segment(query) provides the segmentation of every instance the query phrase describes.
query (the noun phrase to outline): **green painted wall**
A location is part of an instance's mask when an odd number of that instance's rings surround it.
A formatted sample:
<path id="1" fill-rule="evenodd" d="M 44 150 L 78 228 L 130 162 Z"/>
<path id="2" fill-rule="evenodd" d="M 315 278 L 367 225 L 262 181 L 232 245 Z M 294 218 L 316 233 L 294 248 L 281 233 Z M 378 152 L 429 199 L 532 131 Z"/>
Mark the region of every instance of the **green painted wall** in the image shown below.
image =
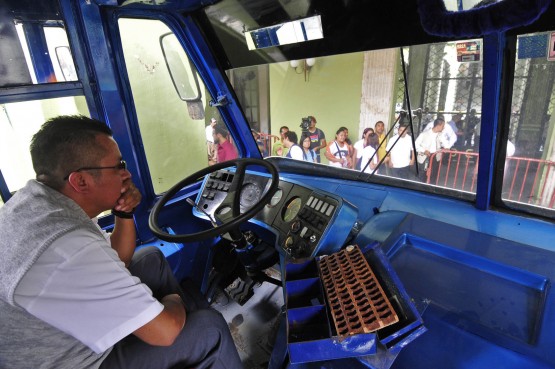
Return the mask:
<path id="1" fill-rule="evenodd" d="M 306 83 L 303 73 L 297 74 L 287 61 L 270 65 L 270 110 L 272 134 L 279 135 L 279 127 L 285 125 L 295 132 L 300 136 L 301 130 L 300 126 L 301 118 L 312 114 L 317 120 L 317 127 L 324 131 L 328 143 L 335 138 L 335 133 L 339 127 L 344 126 L 348 128 L 350 137 L 353 142 L 357 140 L 360 115 L 361 84 L 363 68 L 363 52 L 335 56 L 331 58 L 317 58 L 315 64 L 310 70 Z M 297 67 L 297 72 L 301 72 L 301 68 Z"/>
<path id="2" fill-rule="evenodd" d="M 190 174 L 207 166 L 208 162 L 206 152 L 205 119 L 192 119 L 189 113 L 187 103 L 181 100 L 177 94 L 168 71 L 161 48 L 159 38 L 170 30 L 163 23 L 155 20 L 125 19 L 119 22 L 126 65 L 141 133 L 142 142 L 144 146 L 155 193 L 162 193 Z M 202 106 L 206 105 L 206 95 L 204 93 Z M 201 91 L 205 92 L 204 85 L 199 81 Z"/>

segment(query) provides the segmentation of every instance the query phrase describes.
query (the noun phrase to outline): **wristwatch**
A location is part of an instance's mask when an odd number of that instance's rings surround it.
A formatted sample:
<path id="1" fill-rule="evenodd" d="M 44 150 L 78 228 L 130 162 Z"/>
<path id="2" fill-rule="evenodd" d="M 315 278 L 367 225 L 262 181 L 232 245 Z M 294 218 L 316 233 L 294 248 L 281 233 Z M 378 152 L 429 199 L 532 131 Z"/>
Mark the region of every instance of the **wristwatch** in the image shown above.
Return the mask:
<path id="1" fill-rule="evenodd" d="M 119 210 L 112 209 L 111 212 L 114 216 L 125 219 L 133 219 L 134 215 L 134 208 L 133 211 L 129 212 L 117 211 Z"/>

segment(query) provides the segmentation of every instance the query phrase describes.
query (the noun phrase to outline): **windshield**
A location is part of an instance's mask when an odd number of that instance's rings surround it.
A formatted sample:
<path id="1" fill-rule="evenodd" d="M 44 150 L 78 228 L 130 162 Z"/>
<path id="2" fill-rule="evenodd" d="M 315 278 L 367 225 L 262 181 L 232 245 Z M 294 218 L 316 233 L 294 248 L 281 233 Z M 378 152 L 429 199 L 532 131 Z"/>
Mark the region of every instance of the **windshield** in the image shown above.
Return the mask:
<path id="1" fill-rule="evenodd" d="M 395 186 L 448 195 L 470 201 L 476 198 L 482 124 L 490 125 L 495 122 L 482 122 L 483 62 L 484 39 L 471 39 L 432 43 L 403 47 L 288 60 L 283 60 L 282 49 L 268 47 L 263 49 L 245 51 L 257 55 L 263 52 L 279 61 L 229 69 L 227 73 L 263 157 L 278 156 L 318 163 L 310 169 L 323 174 L 325 166 L 339 167 L 346 171 L 371 173 L 374 180 Z M 548 45 L 553 45 L 554 31 L 520 35 L 507 42 L 517 50 L 512 72 L 503 76 L 512 89 L 503 103 L 510 104 L 510 113 L 499 116 L 496 144 L 498 165 L 495 189 L 497 203 L 512 208 L 552 217 L 555 205 L 554 168 L 554 125 L 552 114 L 555 98 L 555 58 Z M 326 170 L 326 175 L 369 180 L 367 175 L 346 176 Z"/>
<path id="2" fill-rule="evenodd" d="M 482 74 L 481 39 L 469 41 L 450 42 L 345 54 L 267 64 L 262 66 L 238 68 L 230 70 L 231 81 L 264 156 L 282 156 L 309 161 L 353 171 L 362 171 L 383 177 L 455 190 L 463 197 L 475 194 L 479 137 L 476 133 L 481 120 Z"/>

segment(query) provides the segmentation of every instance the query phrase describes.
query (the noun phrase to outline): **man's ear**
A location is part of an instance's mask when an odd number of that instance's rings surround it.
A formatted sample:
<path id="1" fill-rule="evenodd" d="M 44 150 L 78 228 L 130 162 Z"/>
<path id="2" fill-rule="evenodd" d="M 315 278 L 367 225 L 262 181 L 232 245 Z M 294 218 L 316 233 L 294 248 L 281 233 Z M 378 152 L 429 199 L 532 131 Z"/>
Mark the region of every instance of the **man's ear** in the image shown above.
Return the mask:
<path id="1" fill-rule="evenodd" d="M 68 178 L 68 182 L 70 186 L 75 192 L 83 194 L 90 192 L 90 182 L 92 179 L 90 175 L 86 173 L 82 172 L 72 172 Z"/>

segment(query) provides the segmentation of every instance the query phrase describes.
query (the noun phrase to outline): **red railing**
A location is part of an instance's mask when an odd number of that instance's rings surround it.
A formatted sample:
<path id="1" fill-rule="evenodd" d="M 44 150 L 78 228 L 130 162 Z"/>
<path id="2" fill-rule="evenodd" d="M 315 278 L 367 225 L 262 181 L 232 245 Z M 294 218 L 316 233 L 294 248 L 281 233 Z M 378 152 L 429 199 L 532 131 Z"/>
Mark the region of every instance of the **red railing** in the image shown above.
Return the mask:
<path id="1" fill-rule="evenodd" d="M 474 152 L 466 152 L 446 150 L 442 150 L 435 153 L 430 156 L 430 164 L 426 173 L 426 183 L 469 192 L 475 192 L 476 180 L 477 180 L 478 162 L 479 154 Z M 436 159 L 440 156 L 439 160 Z"/>
<path id="2" fill-rule="evenodd" d="M 555 192 L 554 188 L 555 180 L 555 162 L 538 159 L 515 157 L 510 157 L 507 159 L 504 189 L 508 186 L 508 193 L 506 198 L 509 200 L 531 204 L 550 208 L 554 208 L 555 198 Z"/>
<path id="3" fill-rule="evenodd" d="M 550 208 L 554 208 L 555 202 L 555 162 L 539 159 L 519 157 L 507 157 L 502 192 L 502 198 L 507 200 Z M 477 179 L 479 154 L 471 151 L 467 152 L 448 150 L 442 150 L 430 156 L 430 164 L 426 172 L 426 183 L 463 191 L 474 192 Z M 440 160 L 436 159 L 440 155 Z"/>

